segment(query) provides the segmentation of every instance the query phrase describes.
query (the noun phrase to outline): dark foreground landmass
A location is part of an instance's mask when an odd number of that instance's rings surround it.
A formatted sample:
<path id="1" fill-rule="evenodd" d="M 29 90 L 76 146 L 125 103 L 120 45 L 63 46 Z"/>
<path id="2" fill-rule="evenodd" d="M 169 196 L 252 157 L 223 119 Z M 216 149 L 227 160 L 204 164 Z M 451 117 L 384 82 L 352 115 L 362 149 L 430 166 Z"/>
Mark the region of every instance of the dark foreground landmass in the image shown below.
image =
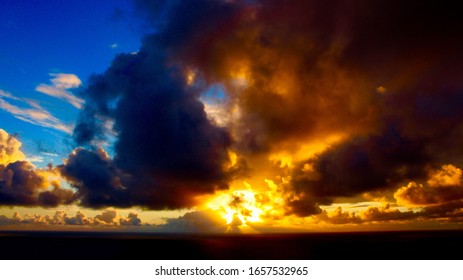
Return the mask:
<path id="1" fill-rule="evenodd" d="M 0 233 L 0 247 L 2 251 L 1 259 L 69 259 L 97 260 L 102 259 L 114 260 L 119 259 L 136 260 L 149 259 L 153 260 L 164 259 L 306 259 L 332 260 L 343 259 L 354 260 L 366 260 L 370 259 L 383 260 L 403 260 L 412 259 L 423 260 L 427 259 L 434 260 L 461 259 L 463 250 L 463 231 L 418 231 L 384 232 L 330 233 L 284 234 L 238 235 L 191 235 L 139 233 L 93 232 L 4 231 Z"/>

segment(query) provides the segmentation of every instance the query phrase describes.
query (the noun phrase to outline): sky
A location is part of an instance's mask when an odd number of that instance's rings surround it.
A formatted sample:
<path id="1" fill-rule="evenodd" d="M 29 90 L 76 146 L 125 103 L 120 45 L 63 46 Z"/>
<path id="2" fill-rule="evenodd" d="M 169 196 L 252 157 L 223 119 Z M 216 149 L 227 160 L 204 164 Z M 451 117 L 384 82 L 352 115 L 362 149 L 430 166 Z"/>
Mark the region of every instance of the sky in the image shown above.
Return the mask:
<path id="1" fill-rule="evenodd" d="M 0 4 L 0 226 L 5 229 L 143 230 L 157 232 L 194 232 L 237 233 L 435 229 L 459 229 L 463 220 L 463 105 L 462 40 L 463 21 L 453 4 L 424 3 L 420 1 L 293 1 L 289 3 L 278 1 L 219 0 L 177 1 L 122 0 L 112 1 L 6 1 Z"/>

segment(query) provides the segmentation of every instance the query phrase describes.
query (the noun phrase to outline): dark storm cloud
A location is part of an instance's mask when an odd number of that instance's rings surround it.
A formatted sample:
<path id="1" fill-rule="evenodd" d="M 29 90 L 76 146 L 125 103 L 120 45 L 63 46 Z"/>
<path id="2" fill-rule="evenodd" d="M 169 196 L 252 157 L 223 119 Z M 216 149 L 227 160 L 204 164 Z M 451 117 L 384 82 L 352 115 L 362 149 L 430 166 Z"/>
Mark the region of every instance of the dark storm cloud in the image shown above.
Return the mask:
<path id="1" fill-rule="evenodd" d="M 369 132 L 381 124 L 388 109 L 398 115 L 407 114 L 412 122 L 404 121 L 404 126 L 423 125 L 409 110 L 419 105 L 424 112 L 421 117 L 433 119 L 432 113 L 443 115 L 446 109 L 435 109 L 435 102 L 445 103 L 446 97 L 433 93 L 445 91 L 444 96 L 456 97 L 442 87 L 460 88 L 458 62 L 462 60 L 459 50 L 463 43 L 458 37 L 462 24 L 456 8 L 450 4 L 439 6 L 419 1 L 411 1 L 404 3 L 397 1 L 359 1 L 354 5 L 345 1 L 292 1 L 290 5 L 279 1 L 264 1 L 246 5 L 244 1 L 180 1 L 171 4 L 163 31 L 169 35 L 162 38 L 173 59 L 197 68 L 210 80 L 226 84 L 233 80 L 233 68 L 247 68 L 249 85 L 238 94 L 228 87 L 230 94 L 236 97 L 242 113 L 238 126 L 239 144 L 250 149 L 269 149 L 274 145 L 293 138 L 326 136 L 330 132 L 348 131 Z M 385 98 L 375 90 L 383 85 L 391 95 Z M 154 1 L 137 1 L 144 8 L 152 7 Z M 451 110 L 460 108 L 456 103 Z M 150 13 L 154 19 L 158 13 Z"/>
<path id="2" fill-rule="evenodd" d="M 349 135 L 325 151 L 297 165 L 292 172 L 291 191 L 295 193 L 288 201 L 292 213 L 304 216 L 320 212 L 318 204 L 330 204 L 334 198 L 355 196 L 364 192 L 397 188 L 397 184 L 413 180 L 426 180 L 427 168 L 450 163 L 462 164 L 463 149 L 460 144 L 462 140 L 463 85 L 461 65 L 463 59 L 460 50 L 463 45 L 461 34 L 463 23 L 453 5 L 438 6 L 417 1 L 402 3 L 394 1 L 373 2 L 363 1 L 350 5 L 342 1 L 306 1 L 284 6 L 275 1 L 261 2 L 256 14 L 258 30 L 253 37 L 240 36 L 242 44 L 228 44 L 238 57 L 244 53 L 253 55 L 249 59 L 252 84 L 239 96 L 243 111 L 240 127 L 246 133 L 241 140 L 250 148 L 272 146 L 295 137 L 301 139 L 305 137 L 324 138 L 331 132 L 341 132 Z M 277 74 L 283 81 L 279 90 Z M 288 92 L 279 93 L 284 86 L 288 87 Z M 310 166 L 310 172 L 303 171 L 306 164 Z M 267 87 L 275 81 L 277 87 Z M 284 74 L 289 72 L 291 77 L 285 78 Z"/>
<path id="3" fill-rule="evenodd" d="M 367 82 L 355 73 L 349 76 L 350 69 L 343 69 L 336 57 L 339 53 L 337 39 L 344 34 L 338 34 L 337 18 L 342 16 L 343 3 L 315 1 L 294 1 L 289 5 L 274 1 L 243 5 L 244 1 L 235 1 L 233 12 L 226 13 L 218 8 L 218 13 L 212 13 L 214 19 L 206 29 L 201 23 L 192 23 L 191 26 L 199 26 L 198 32 L 188 33 L 189 43 L 174 46 L 176 58 L 200 70 L 207 80 L 225 84 L 233 103 L 240 107 L 241 117 L 230 126 L 235 128 L 238 139 L 238 146 L 246 150 L 257 151 L 268 151 L 275 144 L 304 137 L 323 135 L 341 130 L 346 127 L 361 129 L 360 121 L 367 123 L 375 121 L 375 106 L 379 97 L 370 93 L 378 86 Z M 217 5 L 225 1 L 203 1 Z M 216 14 L 223 16 L 219 22 L 214 21 Z M 209 31 L 211 26 L 217 26 L 214 32 Z M 244 86 L 236 86 L 240 79 Z M 177 30 L 174 25 L 167 30 Z M 333 112 L 343 116 L 339 119 Z M 233 16 L 226 17 L 222 13 Z"/>
<path id="4" fill-rule="evenodd" d="M 401 211 L 397 209 L 392 209 L 389 203 L 385 205 L 380 207 L 370 207 L 366 210 L 360 213 L 360 218 L 366 222 L 396 221 L 405 220 L 411 220 L 419 218 L 424 216 L 422 212 L 405 211 Z"/>
<path id="5" fill-rule="evenodd" d="M 199 95 L 205 88 L 200 86 L 188 87 L 183 74 L 182 64 L 172 64 L 167 56 L 171 51 L 170 46 L 186 43 L 189 32 L 196 32 L 191 25 L 198 20 L 204 25 L 214 9 L 212 1 L 182 3 L 183 10 L 181 20 L 172 18 L 165 30 L 145 38 L 139 53 L 123 54 L 116 57 L 110 67 L 103 74 L 94 76 L 90 80 L 87 87 L 80 92 L 85 99 L 85 106 L 74 132 L 76 143 L 83 145 L 91 145 L 105 139 L 105 133 L 112 132 L 118 137 L 115 143 L 115 155 L 113 159 L 102 155 L 102 151 L 78 149 L 71 154 L 65 165 L 59 167 L 62 173 L 77 189 L 83 205 L 89 207 L 103 207 L 108 205 L 126 207 L 137 205 L 155 209 L 188 207 L 194 205 L 194 196 L 225 188 L 235 172 L 225 168 L 229 161 L 227 149 L 231 146 L 231 138 L 226 129 L 214 126 L 207 117 L 203 105 L 199 100 Z"/>
<path id="6" fill-rule="evenodd" d="M 25 156 L 20 149 L 22 143 L 16 139 L 13 135 L 9 135 L 7 132 L 0 128 L 0 165 L 6 165 L 13 162 L 25 159 Z"/>
<path id="7" fill-rule="evenodd" d="M 94 151 L 90 151 L 83 149 L 76 149 L 68 157 L 65 164 L 57 167 L 63 177 L 69 181 L 77 190 L 76 194 L 81 200 L 81 205 L 89 207 L 101 207 L 113 205 L 130 206 L 130 200 L 125 189 L 122 185 L 122 175 L 119 169 L 115 167 L 113 162 L 105 152 L 101 148 Z"/>
<path id="8" fill-rule="evenodd" d="M 372 78 L 379 79 L 383 82 L 387 82 L 389 77 L 392 81 L 404 74 L 411 75 L 436 70 L 429 67 L 441 64 L 446 64 L 456 66 L 456 61 L 452 61 L 452 57 L 458 60 L 463 58 L 458 50 L 462 48 L 463 42 L 458 36 L 461 32 L 462 21 L 455 3 L 448 3 L 441 5 L 428 1 L 393 1 L 361 1 L 356 5 L 345 5 L 344 13 L 348 14 L 347 19 L 344 23 L 346 26 L 348 44 L 344 52 L 343 61 L 354 64 L 356 68 L 361 68 L 370 72 Z M 452 73 L 454 69 L 446 69 L 447 73 Z"/>
<path id="9" fill-rule="evenodd" d="M 322 153 L 308 161 L 300 163 L 293 171 L 291 183 L 295 192 L 311 199 L 313 203 L 330 204 L 334 198 L 341 196 L 347 197 L 357 195 L 366 192 L 396 187 L 400 182 L 426 177 L 424 166 L 428 160 L 421 143 L 403 138 L 395 127 L 389 127 L 386 131 L 378 135 L 370 135 L 366 137 L 356 137 L 332 146 Z M 306 215 L 316 212 L 304 211 Z M 296 199 L 292 204 L 302 199 Z M 303 204 L 310 204 L 308 200 Z M 307 210 L 311 210 L 307 205 Z M 316 210 L 315 206 L 312 210 Z"/>

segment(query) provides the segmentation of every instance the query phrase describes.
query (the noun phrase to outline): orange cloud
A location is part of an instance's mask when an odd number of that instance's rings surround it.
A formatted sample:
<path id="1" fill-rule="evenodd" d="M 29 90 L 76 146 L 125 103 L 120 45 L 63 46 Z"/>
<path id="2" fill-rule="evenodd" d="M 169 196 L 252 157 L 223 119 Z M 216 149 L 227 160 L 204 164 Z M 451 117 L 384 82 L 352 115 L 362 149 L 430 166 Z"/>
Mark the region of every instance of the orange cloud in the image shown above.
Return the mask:
<path id="1" fill-rule="evenodd" d="M 389 203 L 387 203 L 380 207 L 370 207 L 366 210 L 360 213 L 360 216 L 363 221 L 386 221 L 407 220 L 411 220 L 416 218 L 421 214 L 410 211 L 403 212 L 397 209 L 393 209 Z"/>
<path id="2" fill-rule="evenodd" d="M 428 178 L 427 184 L 420 184 L 415 182 L 411 182 L 406 186 L 400 188 L 393 194 L 399 204 L 406 205 L 415 205 L 419 206 L 443 204 L 463 199 L 463 185 L 461 180 L 462 170 L 452 165 L 445 165 L 439 170 L 431 171 Z"/>
<path id="3" fill-rule="evenodd" d="M 344 211 L 340 206 L 333 211 L 329 212 L 324 210 L 320 214 L 313 216 L 312 217 L 312 218 L 316 224 L 322 222 L 330 224 L 337 224 L 335 225 L 344 224 L 355 224 L 362 223 L 362 219 L 355 213 L 353 212 Z"/>

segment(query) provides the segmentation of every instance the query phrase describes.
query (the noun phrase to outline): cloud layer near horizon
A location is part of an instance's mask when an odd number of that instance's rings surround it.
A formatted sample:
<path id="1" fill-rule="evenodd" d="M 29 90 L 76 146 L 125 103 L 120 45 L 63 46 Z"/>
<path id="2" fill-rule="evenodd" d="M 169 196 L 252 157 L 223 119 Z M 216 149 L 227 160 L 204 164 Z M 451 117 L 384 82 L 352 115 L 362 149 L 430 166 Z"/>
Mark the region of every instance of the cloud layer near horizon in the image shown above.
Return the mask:
<path id="1" fill-rule="evenodd" d="M 19 225 L 64 225 L 87 226 L 141 226 L 142 222 L 137 213 L 129 213 L 127 217 L 120 216 L 115 210 L 106 210 L 99 214 L 93 217 L 88 217 L 83 212 L 79 211 L 74 216 L 70 216 L 64 211 L 56 211 L 53 216 L 47 215 L 38 215 L 40 214 L 26 215 L 22 216 L 17 212 L 14 213 L 13 217 L 9 218 L 4 215 L 0 215 L 0 226 Z"/>

